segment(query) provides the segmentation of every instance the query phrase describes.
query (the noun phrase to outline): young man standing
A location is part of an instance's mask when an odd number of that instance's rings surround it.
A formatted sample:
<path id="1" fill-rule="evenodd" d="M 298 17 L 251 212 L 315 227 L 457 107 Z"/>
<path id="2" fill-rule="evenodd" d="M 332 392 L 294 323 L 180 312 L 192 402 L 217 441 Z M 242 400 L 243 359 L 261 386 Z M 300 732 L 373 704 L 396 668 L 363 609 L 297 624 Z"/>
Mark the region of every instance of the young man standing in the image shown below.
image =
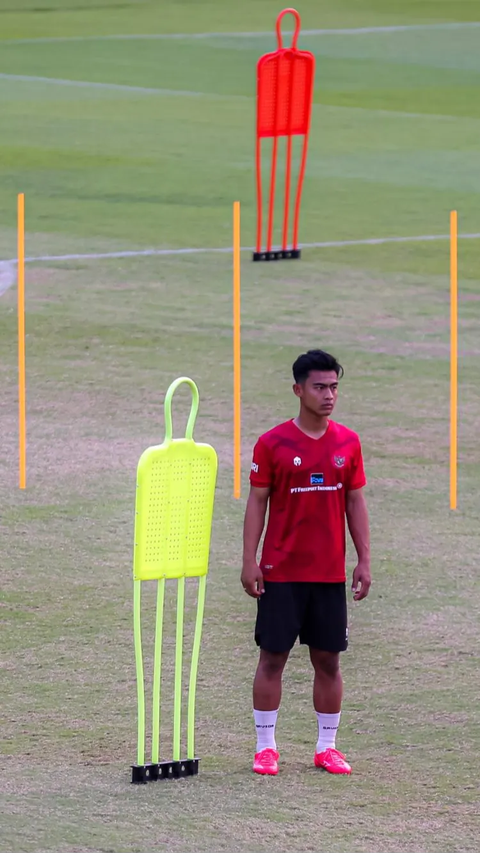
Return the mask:
<path id="1" fill-rule="evenodd" d="M 371 585 L 368 514 L 363 489 L 366 483 L 360 442 L 357 434 L 330 419 L 337 399 L 339 381 L 344 370 L 333 356 L 320 350 L 311 350 L 299 357 L 293 365 L 294 391 L 300 402 L 299 415 L 262 435 L 255 446 L 250 478 L 251 488 L 245 513 L 243 566 L 241 580 L 245 592 L 259 601 L 254 638 L 261 651 L 253 689 L 254 716 L 257 734 L 257 745 L 253 769 L 258 774 L 277 775 L 279 755 L 275 739 L 275 729 L 281 696 L 283 670 L 297 638 L 308 646 L 314 671 L 313 698 L 319 733 L 314 759 L 315 765 L 332 773 L 351 774 L 351 767 L 336 747 L 336 734 L 340 719 L 343 684 L 339 666 L 340 652 L 346 650 L 348 641 L 345 562 L 345 516 L 358 557 L 352 584 L 354 600 L 359 601 L 367 596 Z M 257 563 L 257 552 L 264 527 L 267 507 L 269 514 L 261 561 Z"/>

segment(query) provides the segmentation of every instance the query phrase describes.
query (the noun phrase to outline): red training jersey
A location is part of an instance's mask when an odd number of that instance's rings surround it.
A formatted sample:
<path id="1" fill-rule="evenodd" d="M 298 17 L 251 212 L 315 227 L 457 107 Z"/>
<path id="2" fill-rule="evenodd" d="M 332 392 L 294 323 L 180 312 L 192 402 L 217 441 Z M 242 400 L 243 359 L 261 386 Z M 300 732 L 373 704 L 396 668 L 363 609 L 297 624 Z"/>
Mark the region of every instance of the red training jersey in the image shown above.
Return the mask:
<path id="1" fill-rule="evenodd" d="M 274 428 L 260 437 L 254 449 L 250 480 L 252 487 L 270 487 L 269 514 L 260 566 L 266 581 L 341 582 L 346 581 L 345 564 L 346 547 L 345 528 L 345 504 L 347 491 L 362 488 L 366 483 L 360 440 L 357 434 L 339 423 L 329 421 L 326 433 L 318 440 L 308 436 L 297 427 L 292 419 Z"/>

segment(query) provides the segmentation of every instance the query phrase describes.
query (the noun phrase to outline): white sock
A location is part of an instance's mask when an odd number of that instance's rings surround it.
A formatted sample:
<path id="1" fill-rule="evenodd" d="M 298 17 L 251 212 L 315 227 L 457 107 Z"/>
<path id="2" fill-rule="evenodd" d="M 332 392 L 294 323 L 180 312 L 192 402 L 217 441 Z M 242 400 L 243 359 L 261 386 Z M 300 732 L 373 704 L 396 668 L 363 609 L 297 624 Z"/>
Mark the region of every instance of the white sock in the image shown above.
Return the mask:
<path id="1" fill-rule="evenodd" d="M 331 714 L 327 714 L 316 712 L 318 721 L 318 729 L 319 731 L 316 752 L 319 753 L 329 748 L 335 748 L 335 742 L 337 730 L 339 726 L 341 713 Z"/>
<path id="2" fill-rule="evenodd" d="M 278 710 L 272 711 L 264 711 L 254 710 L 253 712 L 257 736 L 257 741 L 256 752 L 258 753 L 264 749 L 269 748 L 276 750 L 275 729 L 278 714 Z"/>

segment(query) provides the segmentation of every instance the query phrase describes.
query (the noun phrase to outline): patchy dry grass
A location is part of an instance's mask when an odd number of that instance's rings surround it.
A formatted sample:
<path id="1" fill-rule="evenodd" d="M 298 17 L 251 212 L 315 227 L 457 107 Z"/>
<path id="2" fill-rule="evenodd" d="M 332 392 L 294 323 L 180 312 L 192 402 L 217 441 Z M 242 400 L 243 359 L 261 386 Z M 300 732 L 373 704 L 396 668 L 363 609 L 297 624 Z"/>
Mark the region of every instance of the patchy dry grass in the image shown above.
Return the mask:
<path id="1" fill-rule="evenodd" d="M 309 672 L 302 650 L 296 649 L 288 668 L 279 731 L 283 771 L 277 780 L 252 779 L 249 767 L 253 742 L 249 690 L 255 657 L 251 635 L 253 610 L 238 588 L 242 506 L 232 502 L 230 303 L 225 284 L 230 274 L 228 258 L 162 261 L 163 297 L 159 302 L 156 265 L 152 260 L 92 263 L 46 274 L 36 267 L 29 276 L 28 321 L 29 416 L 29 484 L 25 495 L 16 490 L 16 448 L 13 293 L 3 296 L 1 350 L 3 370 L 1 421 L 4 652 L 2 851 L 141 851 L 152 842 L 166 850 L 305 850 L 421 853 L 476 850 L 475 805 L 477 796 L 475 746 L 479 723 L 475 699 L 478 608 L 472 596 L 479 542 L 475 524 L 477 459 L 475 452 L 480 411 L 475 362 L 469 355 L 462 361 L 462 457 L 459 514 L 449 514 L 447 487 L 448 420 L 447 364 L 407 345 L 420 330 L 415 312 L 408 317 L 416 286 L 395 276 L 396 309 L 390 279 L 371 291 L 366 273 L 332 267 L 319 273 L 314 254 L 298 269 L 295 281 L 302 298 L 282 332 L 267 321 L 274 304 L 277 320 L 291 302 L 280 267 L 273 278 L 244 266 L 244 460 L 255 435 L 295 410 L 289 390 L 289 365 L 300 348 L 319 342 L 335 350 L 347 366 L 338 416 L 362 433 L 370 481 L 375 583 L 369 602 L 350 608 L 352 648 L 344 657 L 346 692 L 341 742 L 356 771 L 349 781 L 316 774 L 311 765 L 315 733 Z M 198 781 L 136 790 L 129 785 L 128 767 L 135 749 L 135 691 L 131 626 L 131 561 L 134 470 L 142 449 L 162 437 L 161 399 L 171 378 L 185 372 L 199 381 L 202 403 L 196 437 L 214 443 L 221 459 L 198 701 L 198 749 L 203 759 Z M 422 278 L 417 284 L 433 346 L 444 346 L 444 300 L 438 298 L 439 279 Z M 406 356 L 378 356 L 368 341 L 390 348 L 392 331 L 405 337 Z M 165 751 L 171 735 L 171 693 L 164 682 Z M 165 661 L 166 679 L 173 673 L 173 633 L 170 619 Z M 461 326 L 465 348 L 474 349 L 476 334 L 470 322 Z M 188 398 L 180 395 L 177 429 L 186 415 Z M 153 614 L 152 589 L 145 595 L 146 608 Z M 343 322 L 347 295 L 349 316 L 359 323 Z"/>

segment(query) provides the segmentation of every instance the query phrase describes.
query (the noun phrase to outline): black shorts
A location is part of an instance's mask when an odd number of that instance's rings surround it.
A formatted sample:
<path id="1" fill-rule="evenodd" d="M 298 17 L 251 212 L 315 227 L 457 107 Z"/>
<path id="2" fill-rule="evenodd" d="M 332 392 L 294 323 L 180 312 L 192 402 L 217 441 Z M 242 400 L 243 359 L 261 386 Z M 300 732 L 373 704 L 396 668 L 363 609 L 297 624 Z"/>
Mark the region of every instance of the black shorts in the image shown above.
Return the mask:
<path id="1" fill-rule="evenodd" d="M 275 653 L 281 653 L 292 649 L 298 637 L 300 642 L 318 650 L 336 653 L 346 650 L 348 645 L 348 632 L 346 590 L 346 583 L 296 582 L 266 582 L 265 591 L 258 601 L 257 619 L 255 629 L 255 641 L 261 649 Z"/>

